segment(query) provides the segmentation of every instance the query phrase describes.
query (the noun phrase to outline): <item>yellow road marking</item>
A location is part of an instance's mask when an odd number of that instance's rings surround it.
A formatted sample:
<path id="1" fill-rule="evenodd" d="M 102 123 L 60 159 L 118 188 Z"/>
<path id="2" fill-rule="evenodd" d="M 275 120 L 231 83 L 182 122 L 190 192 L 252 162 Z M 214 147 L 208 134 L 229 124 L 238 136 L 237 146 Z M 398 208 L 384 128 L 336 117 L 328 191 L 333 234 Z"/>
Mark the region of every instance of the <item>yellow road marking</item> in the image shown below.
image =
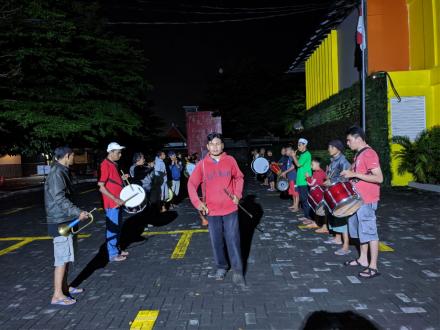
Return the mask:
<path id="1" fill-rule="evenodd" d="M 142 234 L 147 236 L 160 235 L 168 235 L 181 234 L 181 236 L 175 247 L 170 259 L 184 259 L 185 255 L 192 238 L 192 235 L 196 233 L 206 233 L 209 231 L 206 229 L 195 229 L 193 230 L 178 230 L 174 231 L 156 232 L 145 232 Z"/>
<path id="2" fill-rule="evenodd" d="M 379 251 L 384 252 L 394 252 L 394 249 L 391 247 L 382 242 L 379 242 Z"/>
<path id="3" fill-rule="evenodd" d="M 82 192 L 79 193 L 80 195 L 88 193 L 94 191 L 98 191 L 98 189 L 97 188 L 93 188 L 93 189 L 86 190 Z"/>
<path id="4" fill-rule="evenodd" d="M 22 207 L 17 208 L 1 213 L 1 215 L 8 215 L 19 212 L 20 211 L 32 208 L 34 207 L 34 205 L 30 205 L 32 206 Z"/>
<path id="5" fill-rule="evenodd" d="M 40 236 L 36 237 L 12 237 L 0 238 L 0 241 L 20 241 L 4 249 L 0 250 L 0 256 L 1 256 L 18 249 L 21 247 L 30 243 L 37 240 L 51 240 L 54 238 L 50 236 Z M 89 234 L 81 234 L 77 236 L 79 237 L 77 238 L 86 238 L 92 236 Z"/>
<path id="6" fill-rule="evenodd" d="M 159 310 L 140 310 L 136 316 L 135 320 L 131 323 L 130 330 L 146 330 L 153 329 L 154 325 L 159 314 Z"/>
<path id="7" fill-rule="evenodd" d="M 307 229 L 307 226 L 309 225 L 305 225 L 301 224 L 303 225 L 298 225 L 298 228 L 301 229 Z"/>

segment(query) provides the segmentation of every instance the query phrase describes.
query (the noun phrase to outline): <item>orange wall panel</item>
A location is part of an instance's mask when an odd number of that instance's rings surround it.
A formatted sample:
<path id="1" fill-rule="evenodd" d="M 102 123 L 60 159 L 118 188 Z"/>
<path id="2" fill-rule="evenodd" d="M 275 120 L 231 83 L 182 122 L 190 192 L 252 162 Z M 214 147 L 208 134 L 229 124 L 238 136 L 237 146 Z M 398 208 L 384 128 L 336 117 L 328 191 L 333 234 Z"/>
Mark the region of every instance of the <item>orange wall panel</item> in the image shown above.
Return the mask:
<path id="1" fill-rule="evenodd" d="M 403 71 L 409 69 L 409 49 L 408 26 L 408 17 L 406 0 L 367 0 L 367 23 L 368 69 L 369 73 L 376 71 Z"/>

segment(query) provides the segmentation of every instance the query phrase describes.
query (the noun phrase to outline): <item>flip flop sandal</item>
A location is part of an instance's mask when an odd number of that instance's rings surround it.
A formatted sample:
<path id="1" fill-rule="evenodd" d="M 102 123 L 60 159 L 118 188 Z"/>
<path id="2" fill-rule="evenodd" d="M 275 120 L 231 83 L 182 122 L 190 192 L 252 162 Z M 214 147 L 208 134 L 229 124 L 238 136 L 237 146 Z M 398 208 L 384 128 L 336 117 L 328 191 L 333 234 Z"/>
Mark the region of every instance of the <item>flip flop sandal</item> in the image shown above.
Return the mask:
<path id="1" fill-rule="evenodd" d="M 66 306 L 72 305 L 76 303 L 76 300 L 68 297 L 64 298 L 57 300 L 53 302 L 51 302 L 51 305 L 55 305 Z"/>
<path id="2" fill-rule="evenodd" d="M 84 292 L 84 289 L 82 288 L 69 287 L 69 293 L 74 294 L 79 294 Z"/>
<path id="3" fill-rule="evenodd" d="M 129 254 L 129 252 L 127 251 L 121 251 L 120 255 L 123 256 L 128 256 Z"/>
<path id="4" fill-rule="evenodd" d="M 368 267 L 367 265 L 363 265 L 360 263 L 359 263 L 358 259 L 352 259 L 354 260 L 350 260 L 343 263 L 344 266 L 357 266 Z M 351 264 L 354 262 L 355 262 L 355 264 Z"/>
<path id="5" fill-rule="evenodd" d="M 305 227 L 308 229 L 314 229 L 319 228 L 319 226 L 315 224 L 310 224 Z"/>
<path id="6" fill-rule="evenodd" d="M 378 276 L 381 275 L 378 271 L 377 269 L 373 269 L 373 268 L 368 267 L 363 270 L 363 271 L 358 274 L 358 277 L 368 279 L 370 279 Z"/>

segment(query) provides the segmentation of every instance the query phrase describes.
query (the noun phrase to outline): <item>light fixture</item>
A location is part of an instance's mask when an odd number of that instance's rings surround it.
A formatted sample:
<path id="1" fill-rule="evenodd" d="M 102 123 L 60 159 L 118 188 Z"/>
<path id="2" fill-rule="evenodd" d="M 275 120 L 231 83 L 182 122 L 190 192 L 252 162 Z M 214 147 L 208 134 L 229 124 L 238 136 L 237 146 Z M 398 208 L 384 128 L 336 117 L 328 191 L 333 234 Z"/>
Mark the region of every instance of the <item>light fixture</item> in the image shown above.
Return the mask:
<path id="1" fill-rule="evenodd" d="M 383 74 L 389 80 L 391 88 L 399 103 L 400 101 L 401 103 L 401 98 L 396 89 L 394 85 L 393 81 L 391 77 L 387 71 L 376 71 L 371 74 L 371 78 L 374 79 L 380 78 Z"/>

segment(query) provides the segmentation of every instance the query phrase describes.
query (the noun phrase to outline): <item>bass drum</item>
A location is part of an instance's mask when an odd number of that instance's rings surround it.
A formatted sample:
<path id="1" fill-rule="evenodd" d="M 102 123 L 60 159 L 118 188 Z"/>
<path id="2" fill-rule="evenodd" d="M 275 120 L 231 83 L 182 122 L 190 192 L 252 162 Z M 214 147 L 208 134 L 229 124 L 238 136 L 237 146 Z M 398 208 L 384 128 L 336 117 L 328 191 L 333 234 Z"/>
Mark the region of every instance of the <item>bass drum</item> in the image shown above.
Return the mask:
<path id="1" fill-rule="evenodd" d="M 281 192 L 287 191 L 289 188 L 289 183 L 288 179 L 282 177 L 278 177 L 276 184 L 276 189 L 280 191 Z"/>
<path id="2" fill-rule="evenodd" d="M 144 210 L 147 205 L 146 196 L 145 190 L 140 186 L 136 184 L 132 184 L 125 186 L 122 190 L 120 194 L 120 199 L 126 202 L 123 207 L 124 211 L 130 214 L 135 214 L 140 212 Z"/>
<path id="3" fill-rule="evenodd" d="M 260 157 L 253 160 L 251 166 L 252 171 L 257 174 L 264 174 L 268 171 L 270 166 L 269 162 L 266 158 Z"/>

